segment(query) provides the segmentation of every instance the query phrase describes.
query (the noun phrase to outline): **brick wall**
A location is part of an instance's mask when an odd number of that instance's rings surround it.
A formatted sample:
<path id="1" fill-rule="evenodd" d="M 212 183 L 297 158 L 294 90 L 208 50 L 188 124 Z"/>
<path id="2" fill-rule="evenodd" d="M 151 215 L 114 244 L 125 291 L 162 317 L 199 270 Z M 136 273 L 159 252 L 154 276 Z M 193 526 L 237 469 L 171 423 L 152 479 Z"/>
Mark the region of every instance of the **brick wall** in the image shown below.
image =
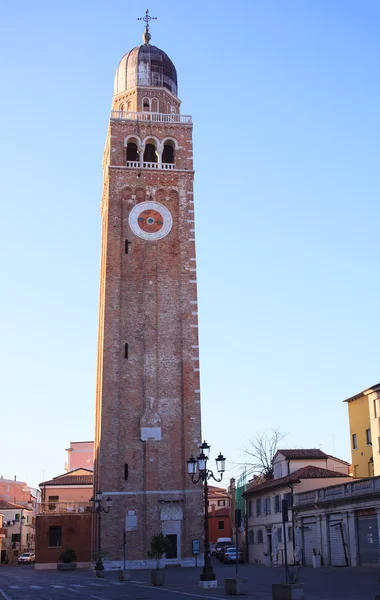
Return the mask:
<path id="1" fill-rule="evenodd" d="M 89 562 L 91 558 L 91 531 L 92 513 L 87 514 L 59 514 L 50 516 L 41 515 L 36 517 L 36 563 L 56 563 L 61 552 L 67 548 L 71 548 L 77 553 L 77 562 Z M 62 544 L 61 548 L 49 548 L 49 526 L 62 526 Z"/>

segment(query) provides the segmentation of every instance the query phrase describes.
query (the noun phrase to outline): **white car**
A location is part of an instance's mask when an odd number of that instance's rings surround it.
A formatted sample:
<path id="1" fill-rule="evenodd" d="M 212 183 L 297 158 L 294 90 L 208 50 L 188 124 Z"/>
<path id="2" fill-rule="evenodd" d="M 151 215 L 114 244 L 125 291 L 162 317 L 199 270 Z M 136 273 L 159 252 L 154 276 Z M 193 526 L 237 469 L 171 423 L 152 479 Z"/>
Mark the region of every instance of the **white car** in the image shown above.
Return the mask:
<path id="1" fill-rule="evenodd" d="M 28 553 L 24 553 L 18 557 L 18 564 L 30 564 L 35 563 L 35 555 L 34 553 L 26 552 Z"/>

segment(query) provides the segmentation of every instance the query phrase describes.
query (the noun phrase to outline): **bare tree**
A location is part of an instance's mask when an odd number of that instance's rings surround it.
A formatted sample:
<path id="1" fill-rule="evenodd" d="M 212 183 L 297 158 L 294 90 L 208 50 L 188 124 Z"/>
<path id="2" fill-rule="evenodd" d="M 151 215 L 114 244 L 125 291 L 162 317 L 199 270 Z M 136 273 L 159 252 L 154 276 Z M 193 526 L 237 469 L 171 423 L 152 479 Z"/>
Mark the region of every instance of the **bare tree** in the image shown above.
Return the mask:
<path id="1" fill-rule="evenodd" d="M 246 466 L 250 466 L 253 472 L 270 479 L 273 475 L 273 459 L 278 449 L 279 442 L 288 434 L 282 432 L 277 429 L 273 429 L 260 434 L 256 434 L 253 438 L 249 440 L 249 445 L 243 449 L 245 453 L 249 458 L 245 464 Z"/>

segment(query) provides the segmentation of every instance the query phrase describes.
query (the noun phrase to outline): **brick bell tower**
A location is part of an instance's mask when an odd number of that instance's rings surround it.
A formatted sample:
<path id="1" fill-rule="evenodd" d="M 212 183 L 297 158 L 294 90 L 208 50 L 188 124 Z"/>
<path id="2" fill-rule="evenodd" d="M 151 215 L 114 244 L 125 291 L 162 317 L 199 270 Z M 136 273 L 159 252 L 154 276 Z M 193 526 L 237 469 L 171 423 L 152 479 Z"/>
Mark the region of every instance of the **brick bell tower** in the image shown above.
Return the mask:
<path id="1" fill-rule="evenodd" d="M 201 434 L 195 235 L 194 223 L 192 117 L 180 114 L 180 101 L 177 95 L 177 73 L 174 65 L 165 52 L 150 44 L 148 12 L 142 45 L 134 48 L 122 58 L 116 72 L 112 108 L 103 162 L 104 182 L 101 210 L 102 234 L 95 440 L 95 492 L 102 490 L 103 500 L 109 496 L 113 499 L 111 511 L 101 518 L 101 548 L 106 553 L 105 568 L 112 568 L 123 559 L 123 534 L 126 527 L 126 554 L 128 567 L 148 566 L 147 557 L 152 535 L 161 532 L 168 536 L 170 547 L 167 557 L 169 562 L 193 565 L 192 540 L 203 538 L 202 487 L 193 485 L 187 473 L 187 460 L 191 454 L 197 455 Z M 98 547 L 98 531 L 94 535 L 94 548 Z"/>

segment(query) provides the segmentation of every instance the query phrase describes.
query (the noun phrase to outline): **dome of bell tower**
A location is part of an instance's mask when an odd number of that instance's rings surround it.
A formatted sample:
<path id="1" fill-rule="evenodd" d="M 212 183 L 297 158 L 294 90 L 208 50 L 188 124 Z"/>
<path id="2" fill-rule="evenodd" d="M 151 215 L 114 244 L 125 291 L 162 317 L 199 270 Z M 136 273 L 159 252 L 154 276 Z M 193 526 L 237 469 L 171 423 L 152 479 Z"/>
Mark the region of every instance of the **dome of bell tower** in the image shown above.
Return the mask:
<path id="1" fill-rule="evenodd" d="M 177 96 L 177 74 L 176 69 L 173 63 L 166 53 L 157 47 L 149 44 L 150 34 L 146 31 L 143 36 L 145 43 L 134 48 L 123 57 L 120 62 L 116 72 L 114 86 L 114 94 L 115 96 L 136 87 L 155 87 L 168 89 L 173 95 Z"/>

